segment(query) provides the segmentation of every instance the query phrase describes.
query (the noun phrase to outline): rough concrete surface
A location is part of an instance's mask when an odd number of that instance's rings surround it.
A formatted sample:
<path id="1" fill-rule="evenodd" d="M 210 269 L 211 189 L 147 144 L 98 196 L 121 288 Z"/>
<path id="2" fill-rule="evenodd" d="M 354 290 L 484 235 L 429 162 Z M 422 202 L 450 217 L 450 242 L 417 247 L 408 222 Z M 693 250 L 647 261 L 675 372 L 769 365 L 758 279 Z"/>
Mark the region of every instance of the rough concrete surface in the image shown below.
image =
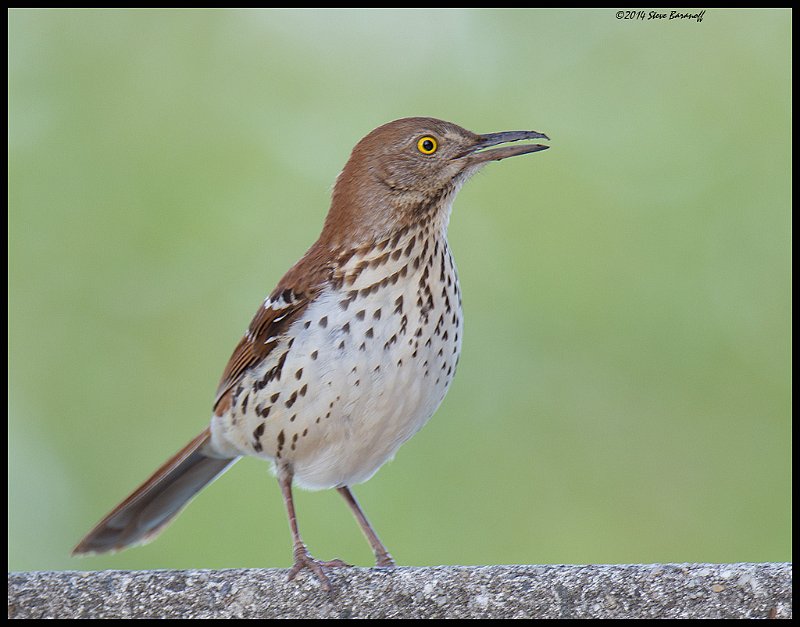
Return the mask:
<path id="1" fill-rule="evenodd" d="M 168 571 L 36 572 L 8 573 L 8 618 L 702 618 L 792 618 L 792 567 L 790 563 L 741 563 L 725 564 L 482 566 L 403 567 L 390 570 L 354 568 L 332 570 L 330 576 L 334 589 L 330 595 L 322 591 L 317 581 L 305 571 L 289 583 L 286 570 L 266 569 Z"/>

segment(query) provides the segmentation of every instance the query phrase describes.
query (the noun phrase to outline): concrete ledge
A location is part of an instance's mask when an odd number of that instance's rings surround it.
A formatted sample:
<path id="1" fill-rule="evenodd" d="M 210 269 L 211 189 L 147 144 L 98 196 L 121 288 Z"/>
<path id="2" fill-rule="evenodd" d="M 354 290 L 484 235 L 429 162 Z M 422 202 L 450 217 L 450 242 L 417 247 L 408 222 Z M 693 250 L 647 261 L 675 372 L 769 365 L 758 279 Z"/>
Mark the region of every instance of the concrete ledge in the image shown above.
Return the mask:
<path id="1" fill-rule="evenodd" d="M 320 590 L 317 580 L 303 572 L 292 582 L 286 581 L 287 570 L 271 569 L 166 571 L 40 572 L 8 573 L 8 618 L 759 618 L 792 616 L 792 563 L 740 563 L 736 564 L 701 564 L 553 566 L 405 567 L 389 570 L 354 568 L 332 570 L 330 577 L 335 590 L 329 595 Z"/>

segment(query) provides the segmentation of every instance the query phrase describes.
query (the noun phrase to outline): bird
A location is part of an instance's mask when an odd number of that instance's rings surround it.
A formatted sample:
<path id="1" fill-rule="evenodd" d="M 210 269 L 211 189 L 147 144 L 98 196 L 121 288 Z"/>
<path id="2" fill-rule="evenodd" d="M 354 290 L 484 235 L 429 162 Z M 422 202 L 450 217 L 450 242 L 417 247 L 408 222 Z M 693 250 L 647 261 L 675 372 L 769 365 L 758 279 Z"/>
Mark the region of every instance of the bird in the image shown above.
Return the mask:
<path id="1" fill-rule="evenodd" d="M 293 499 L 293 486 L 314 490 L 337 489 L 351 510 L 373 551 L 377 567 L 393 568 L 396 562 L 376 534 L 351 489 L 369 479 L 433 416 L 451 385 L 460 356 L 463 334 L 462 297 L 447 233 L 453 201 L 462 184 L 489 162 L 545 150 L 549 145 L 527 141 L 550 138 L 538 131 L 505 131 L 479 135 L 448 121 L 427 117 L 407 117 L 376 127 L 357 143 L 333 187 L 330 208 L 318 238 L 261 303 L 226 366 L 217 389 L 209 425 L 89 531 L 73 550 L 74 555 L 114 552 L 153 540 L 198 493 L 245 455 L 271 462 L 287 512 L 293 548 L 289 581 L 306 568 L 316 576 L 323 590 L 332 591 L 328 569 L 349 566 L 341 560 L 321 561 L 311 556 L 300 534 Z"/>

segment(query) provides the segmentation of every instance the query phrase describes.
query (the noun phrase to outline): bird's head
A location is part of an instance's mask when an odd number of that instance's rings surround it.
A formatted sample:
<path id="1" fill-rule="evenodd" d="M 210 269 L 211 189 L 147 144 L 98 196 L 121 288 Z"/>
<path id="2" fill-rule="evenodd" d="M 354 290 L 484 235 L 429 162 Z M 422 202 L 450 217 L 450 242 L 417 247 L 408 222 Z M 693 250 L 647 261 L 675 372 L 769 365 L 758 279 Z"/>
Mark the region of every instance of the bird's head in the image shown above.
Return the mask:
<path id="1" fill-rule="evenodd" d="M 489 161 L 545 150 L 547 145 L 529 143 L 504 146 L 499 145 L 520 140 L 548 139 L 546 135 L 535 131 L 510 131 L 479 135 L 452 123 L 432 118 L 414 117 L 389 122 L 375 129 L 358 142 L 336 182 L 331 207 L 323 233 L 336 247 L 346 242 L 359 245 L 390 236 L 396 231 L 417 221 L 440 218 L 446 223 L 454 195 L 465 181 Z"/>

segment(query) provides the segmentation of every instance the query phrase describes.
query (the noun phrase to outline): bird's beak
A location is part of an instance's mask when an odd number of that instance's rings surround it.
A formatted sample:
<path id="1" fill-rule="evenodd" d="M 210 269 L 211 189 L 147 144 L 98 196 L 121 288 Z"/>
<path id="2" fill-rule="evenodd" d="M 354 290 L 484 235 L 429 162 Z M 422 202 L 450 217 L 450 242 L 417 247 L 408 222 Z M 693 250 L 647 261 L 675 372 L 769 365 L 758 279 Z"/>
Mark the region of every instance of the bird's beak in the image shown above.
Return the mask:
<path id="1" fill-rule="evenodd" d="M 542 133 L 534 131 L 505 131 L 480 135 L 475 145 L 466 153 L 460 156 L 473 164 L 484 163 L 490 161 L 499 160 L 514 156 L 545 150 L 550 146 L 541 144 L 521 144 L 513 146 L 505 146 L 489 150 L 485 149 L 501 144 L 523 140 L 540 139 L 550 140 L 548 136 Z"/>

